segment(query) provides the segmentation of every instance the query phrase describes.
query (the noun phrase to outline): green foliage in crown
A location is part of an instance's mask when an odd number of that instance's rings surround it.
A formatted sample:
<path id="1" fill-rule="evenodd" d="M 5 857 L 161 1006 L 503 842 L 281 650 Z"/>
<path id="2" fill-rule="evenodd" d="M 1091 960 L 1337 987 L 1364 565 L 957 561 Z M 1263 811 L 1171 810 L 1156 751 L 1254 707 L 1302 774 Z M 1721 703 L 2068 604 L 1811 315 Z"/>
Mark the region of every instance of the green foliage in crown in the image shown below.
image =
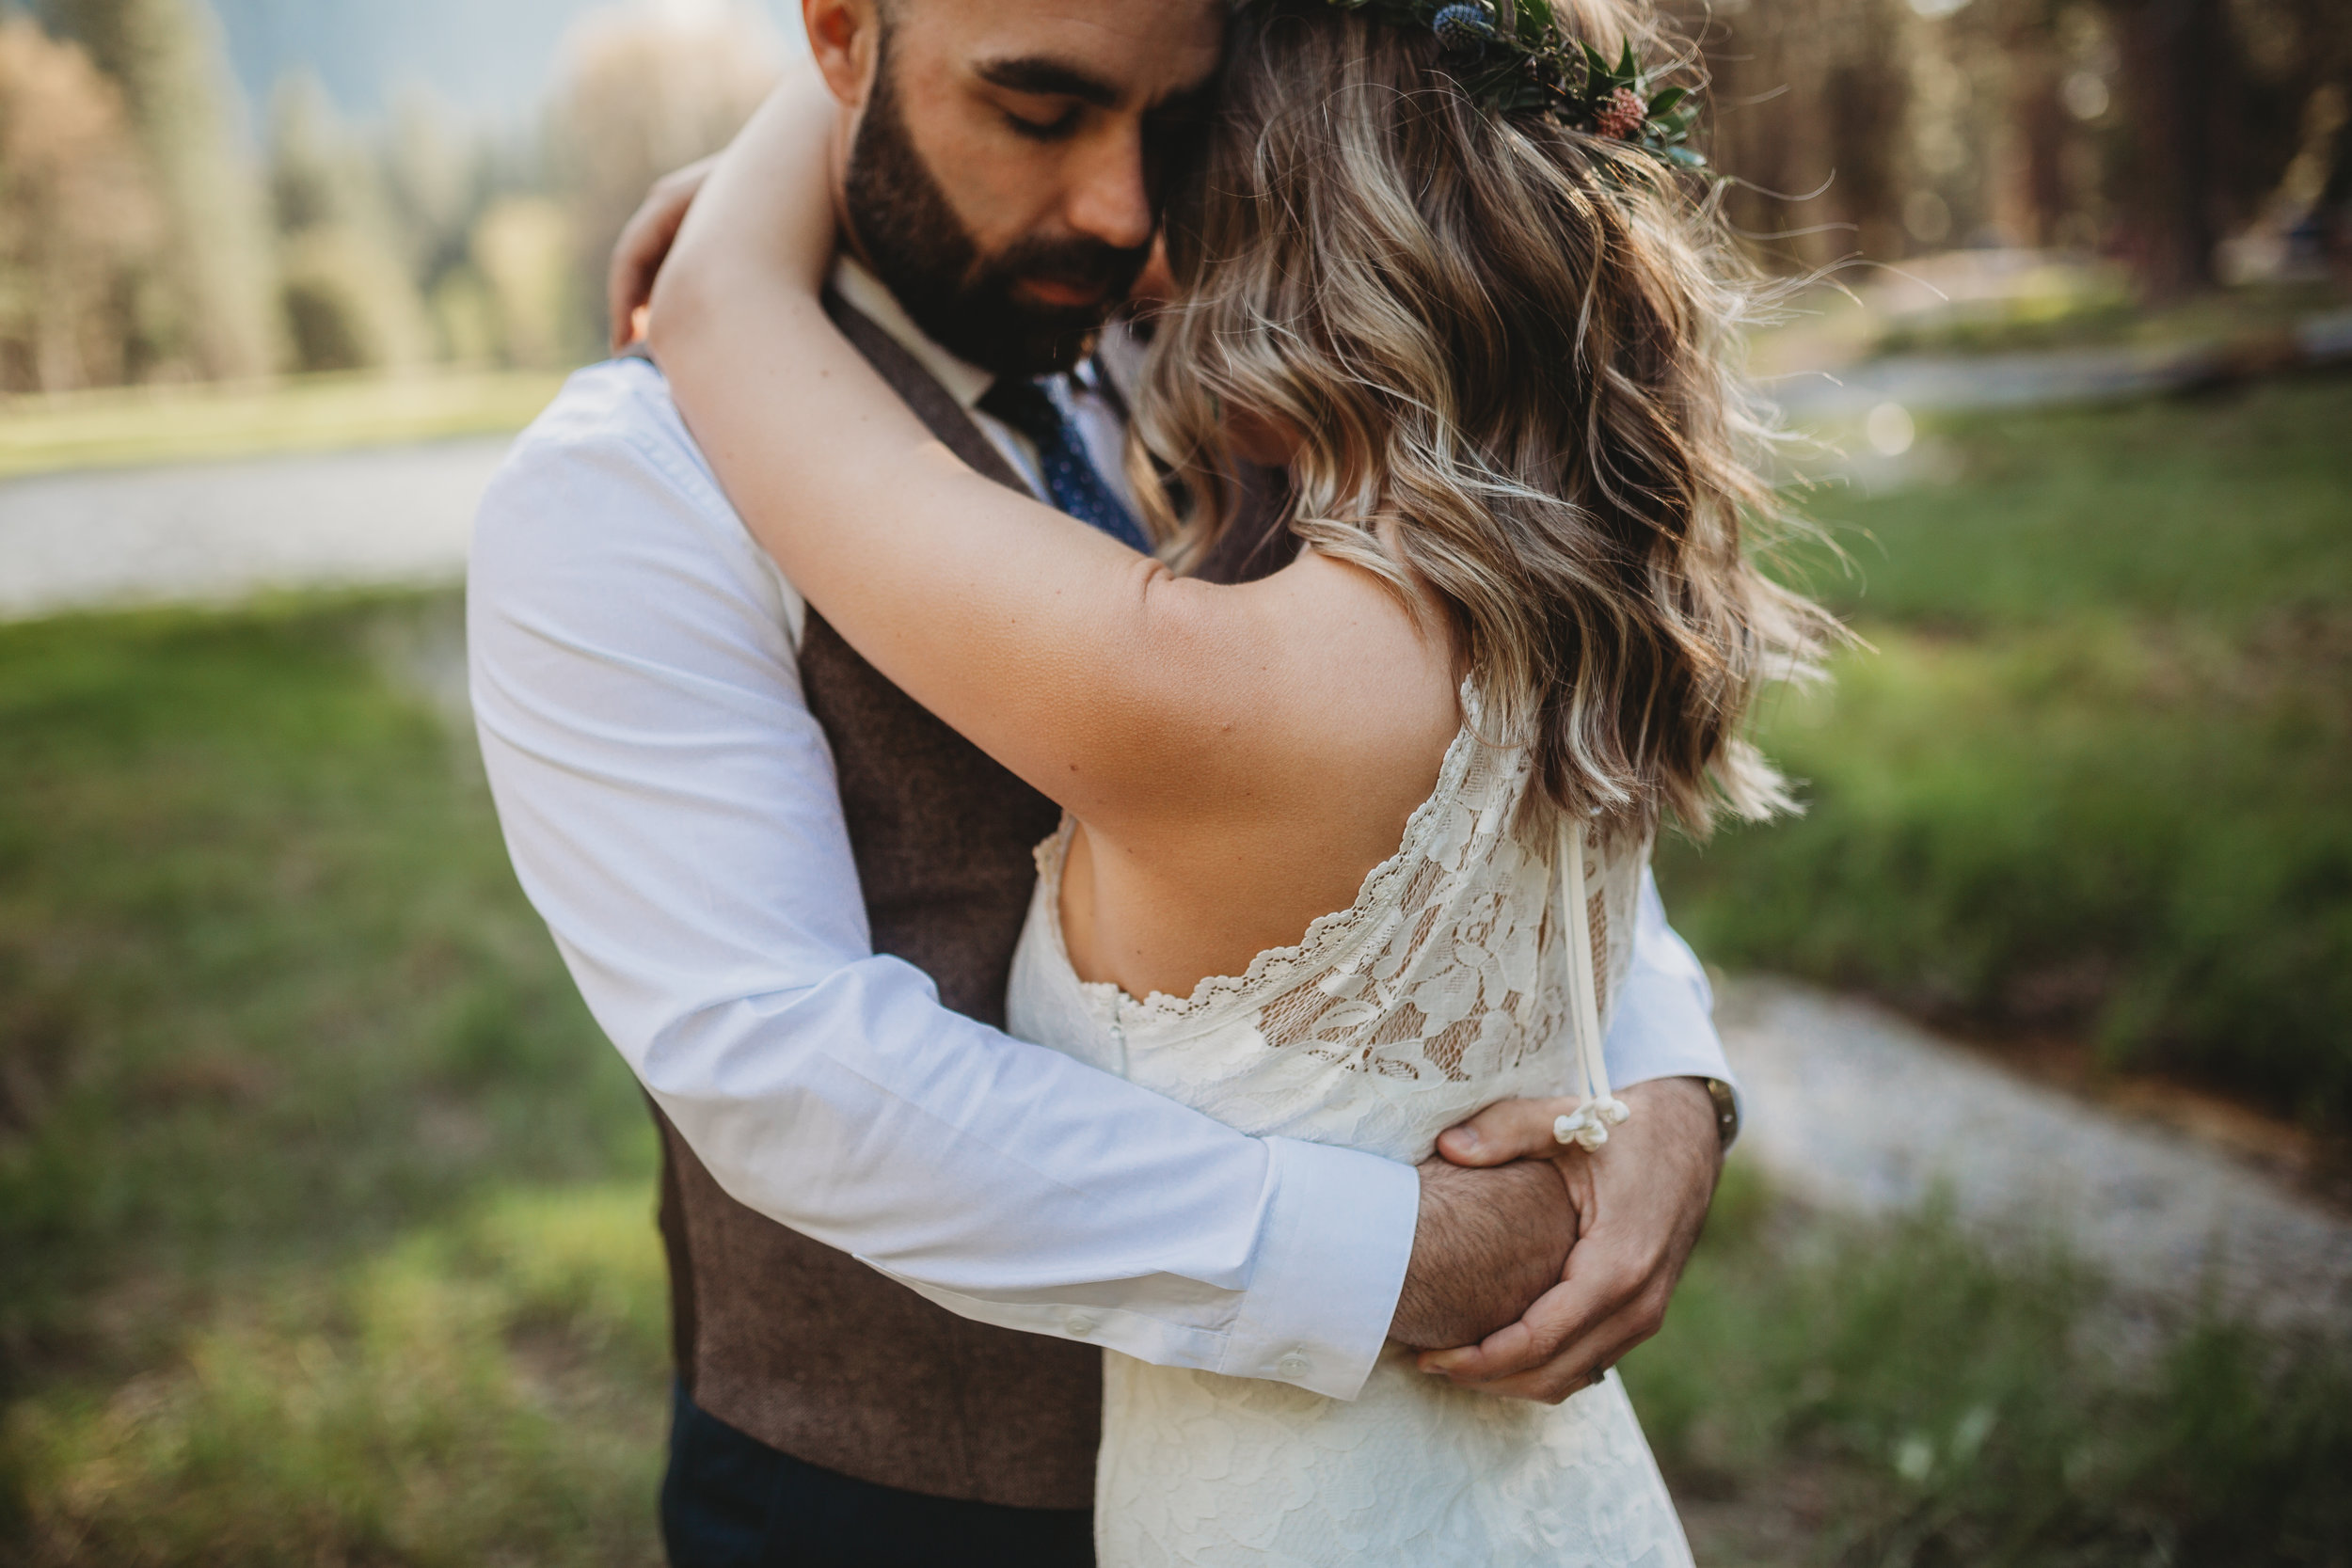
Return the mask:
<path id="1" fill-rule="evenodd" d="M 1654 89 L 1629 40 L 1614 65 L 1591 43 L 1565 37 L 1550 0 L 1324 0 L 1328 4 L 1403 29 L 1426 29 L 1439 38 L 1447 69 L 1468 97 L 1502 114 L 1547 114 L 1572 129 L 1637 146 L 1680 167 L 1703 168 L 1707 160 L 1687 143 L 1699 108 L 1689 89 L 1677 86 Z"/>

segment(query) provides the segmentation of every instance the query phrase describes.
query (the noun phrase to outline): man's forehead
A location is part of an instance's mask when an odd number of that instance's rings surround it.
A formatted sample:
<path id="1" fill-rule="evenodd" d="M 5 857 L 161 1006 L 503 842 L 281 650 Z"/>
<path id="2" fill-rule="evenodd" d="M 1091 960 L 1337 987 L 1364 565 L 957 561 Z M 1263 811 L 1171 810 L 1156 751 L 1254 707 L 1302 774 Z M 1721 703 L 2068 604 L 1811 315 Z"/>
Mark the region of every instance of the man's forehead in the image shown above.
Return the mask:
<path id="1" fill-rule="evenodd" d="M 1015 90 L 1068 93 L 1112 107 L 1145 107 L 1204 88 L 1216 67 L 1230 0 L 898 0 L 895 9 L 901 45 L 921 49 L 927 43 L 953 54 L 961 66 Z"/>

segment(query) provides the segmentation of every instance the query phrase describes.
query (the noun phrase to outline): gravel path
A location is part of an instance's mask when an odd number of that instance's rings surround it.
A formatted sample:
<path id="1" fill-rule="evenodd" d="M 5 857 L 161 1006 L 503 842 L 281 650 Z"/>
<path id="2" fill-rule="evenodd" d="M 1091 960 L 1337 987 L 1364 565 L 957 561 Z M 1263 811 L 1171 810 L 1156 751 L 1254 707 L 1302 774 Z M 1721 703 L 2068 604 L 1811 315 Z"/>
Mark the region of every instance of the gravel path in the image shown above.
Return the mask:
<path id="1" fill-rule="evenodd" d="M 0 619 L 19 619 L 75 609 L 166 602 L 227 602 L 262 590 L 391 583 L 453 582 L 462 578 L 472 518 L 482 491 L 512 442 L 506 436 L 335 453 L 39 476 L 0 484 Z"/>
<path id="2" fill-rule="evenodd" d="M 2244 344 L 2197 342 L 2165 346 L 2122 345 L 1983 356 L 1887 356 L 1829 371 L 1790 374 L 1774 379 L 1768 390 L 1783 409 L 1802 423 L 1856 418 L 1879 404 L 1892 402 L 1915 411 L 2014 407 L 2105 401 L 2153 392 L 2174 391 L 2243 372 Z M 2352 362 L 2352 310 L 2311 316 L 2265 348 L 2312 367 Z"/>
<path id="3" fill-rule="evenodd" d="M 510 442 L 495 437 L 343 452 L 53 475 L 0 483 L 0 621 L 87 608 L 161 602 L 225 602 L 259 590 L 455 580 L 461 578 L 474 505 Z M 2161 350 L 2122 347 L 2015 356 L 1893 357 L 1774 381 L 1771 393 L 1801 422 L 1836 424 L 1890 401 L 1918 410 L 2063 403 L 2178 387 L 2210 372 L 2220 350 L 2208 345 Z M 2352 359 L 2352 311 L 2307 320 L 2295 333 L 2295 350 L 2310 364 Z"/>
<path id="4" fill-rule="evenodd" d="M 1915 411 L 1987 408 L 2098 401 L 2183 386 L 2206 370 L 2205 355 L 2120 347 L 2116 348 L 1956 358 L 1940 356 L 1887 356 L 1828 372 L 1794 374 L 1773 380 L 1769 392 L 1787 413 L 1804 422 L 1855 418 L 1881 403 L 1893 402 Z"/>
<path id="5" fill-rule="evenodd" d="M 2026 1081 L 1877 1006 L 1786 982 L 1744 977 L 1724 985 L 1718 1012 L 1732 1061 L 1750 1101 L 1742 1148 L 1787 1192 L 1821 1207 L 1858 1212 L 1902 1211 L 1942 1191 L 1965 1225 L 1998 1235 L 2063 1242 L 2131 1296 L 2190 1305 L 2210 1285 L 2227 1306 L 2274 1327 L 2352 1332 L 2352 1220 L 2289 1190 L 2228 1156 L 2173 1132 Z"/>

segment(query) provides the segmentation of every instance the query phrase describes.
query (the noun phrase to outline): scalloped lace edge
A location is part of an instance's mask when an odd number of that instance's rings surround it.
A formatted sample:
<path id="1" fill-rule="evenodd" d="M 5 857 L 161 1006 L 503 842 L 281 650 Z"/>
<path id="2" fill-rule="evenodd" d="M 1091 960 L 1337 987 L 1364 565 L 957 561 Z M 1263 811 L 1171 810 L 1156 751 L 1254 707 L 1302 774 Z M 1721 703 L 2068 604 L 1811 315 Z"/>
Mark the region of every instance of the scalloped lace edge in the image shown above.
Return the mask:
<path id="1" fill-rule="evenodd" d="M 1204 1014 L 1263 985 L 1277 965 L 1296 968 L 1341 934 L 1354 929 L 1375 912 L 1388 884 L 1405 873 L 1415 852 L 1422 847 L 1440 811 L 1456 800 L 1481 746 L 1505 752 L 1518 749 L 1487 742 L 1478 733 L 1481 713 L 1474 691 L 1466 680 L 1461 695 L 1465 719 L 1441 761 L 1438 777 L 1429 795 L 1409 816 L 1396 851 L 1368 871 L 1353 903 L 1315 918 L 1297 943 L 1262 950 L 1240 974 L 1208 974 L 1184 998 L 1155 990 L 1138 1000 L 1114 981 L 1089 981 L 1077 975 L 1069 956 L 1060 915 L 1060 883 L 1075 819 L 1069 817 L 1034 852 L 1043 895 L 1049 906 L 1048 927 L 1055 956 L 1084 994 L 1113 999 L 1122 1023 L 1133 1010 L 1143 1021 L 1160 1022 Z"/>

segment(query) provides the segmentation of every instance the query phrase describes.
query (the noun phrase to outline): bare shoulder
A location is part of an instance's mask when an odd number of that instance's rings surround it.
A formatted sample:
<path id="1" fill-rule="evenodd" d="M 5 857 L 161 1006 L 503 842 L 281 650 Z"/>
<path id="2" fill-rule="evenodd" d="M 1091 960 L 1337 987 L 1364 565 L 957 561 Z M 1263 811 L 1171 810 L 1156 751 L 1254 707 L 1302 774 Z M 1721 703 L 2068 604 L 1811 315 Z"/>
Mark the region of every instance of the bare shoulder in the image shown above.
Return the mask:
<path id="1" fill-rule="evenodd" d="M 1235 589 L 1154 578 L 1143 594 L 1152 630 L 1152 717 L 1128 728 L 1143 739 L 1125 790 L 1097 796 L 1114 809 L 1103 816 L 1073 803 L 1082 826 L 1063 885 L 1064 931 L 1081 975 L 1118 981 L 1133 992 L 1188 993 L 1202 974 L 1241 973 L 1258 951 L 1297 942 L 1314 918 L 1350 905 L 1369 870 L 1394 853 L 1410 816 L 1430 795 L 1461 721 L 1453 657 L 1441 626 L 1416 616 L 1378 578 L 1359 568 L 1311 553 L 1274 578 Z"/>
<path id="2" fill-rule="evenodd" d="M 1249 793 L 1263 801 L 1286 789 L 1304 790 L 1327 806 L 1334 784 L 1379 798 L 1409 794 L 1408 809 L 1424 795 L 1460 722 L 1454 657 L 1443 627 L 1434 616 L 1417 616 L 1389 585 L 1361 568 L 1309 550 L 1295 564 L 1265 579 L 1235 590 L 1199 586 L 1197 593 L 1220 599 L 1202 623 L 1235 642 L 1216 663 L 1239 677 L 1221 699 L 1231 759 L 1250 770 Z"/>
<path id="3" fill-rule="evenodd" d="M 1302 734 L 1322 734 L 1326 744 L 1341 751 L 1407 756 L 1426 752 L 1433 768 L 1460 726 L 1456 662 L 1445 628 L 1434 613 L 1416 615 L 1391 586 L 1363 568 L 1311 551 L 1266 583 L 1275 644 L 1284 651 L 1295 692 L 1288 721 Z"/>

